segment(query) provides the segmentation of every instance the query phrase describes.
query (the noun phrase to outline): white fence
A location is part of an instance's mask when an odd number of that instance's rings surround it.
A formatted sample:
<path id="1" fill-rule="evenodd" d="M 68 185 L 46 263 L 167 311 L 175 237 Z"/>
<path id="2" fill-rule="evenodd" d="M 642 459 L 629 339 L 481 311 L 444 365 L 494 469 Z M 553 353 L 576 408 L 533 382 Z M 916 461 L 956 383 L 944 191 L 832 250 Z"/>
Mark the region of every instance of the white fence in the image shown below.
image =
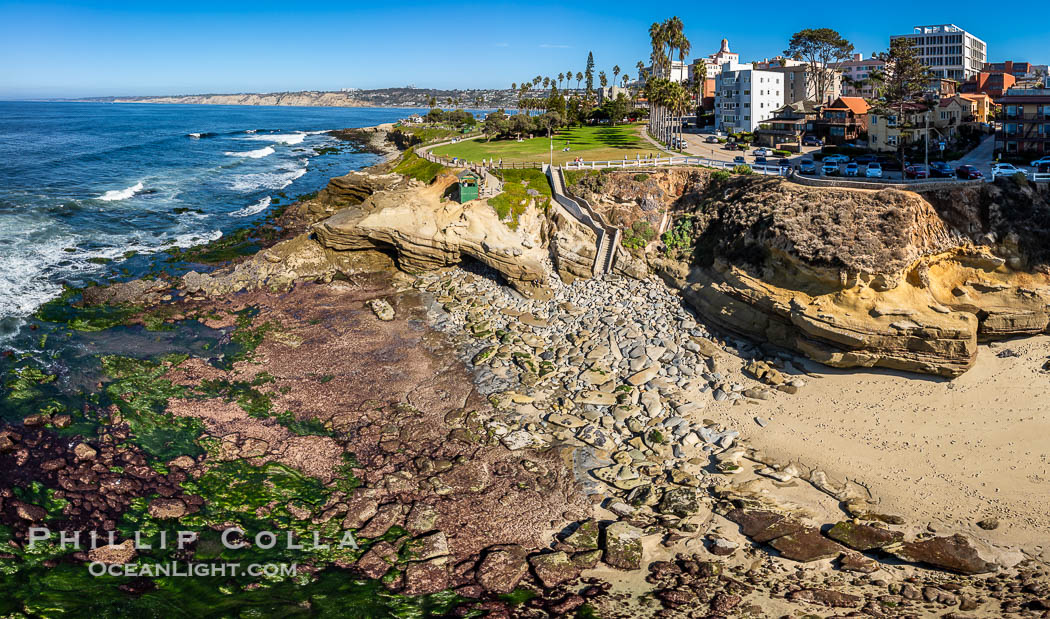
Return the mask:
<path id="1" fill-rule="evenodd" d="M 731 170 L 740 165 L 744 165 L 752 169 L 754 173 L 765 175 L 784 176 L 788 174 L 790 167 L 782 167 L 778 165 L 761 165 L 750 163 L 729 162 L 690 156 L 671 156 L 667 157 L 619 160 L 566 162 L 562 167 L 567 170 L 577 170 L 611 168 L 636 168 L 659 167 L 675 165 L 691 165 L 704 166 L 719 169 Z"/>

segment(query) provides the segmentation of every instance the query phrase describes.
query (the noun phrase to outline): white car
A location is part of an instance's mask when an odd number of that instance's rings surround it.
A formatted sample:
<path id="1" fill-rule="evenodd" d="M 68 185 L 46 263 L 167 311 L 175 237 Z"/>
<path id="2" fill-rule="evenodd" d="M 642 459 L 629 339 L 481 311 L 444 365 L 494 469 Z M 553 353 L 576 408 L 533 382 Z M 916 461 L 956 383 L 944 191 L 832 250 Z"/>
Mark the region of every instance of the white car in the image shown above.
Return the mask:
<path id="1" fill-rule="evenodd" d="M 1024 171 L 1009 163 L 996 163 L 992 165 L 991 174 L 992 180 L 999 176 L 1010 176 L 1017 173 L 1026 174 Z"/>
<path id="2" fill-rule="evenodd" d="M 865 175 L 868 178 L 881 178 L 883 174 L 882 165 L 878 162 L 871 162 L 866 166 Z"/>
<path id="3" fill-rule="evenodd" d="M 757 148 L 753 153 L 754 156 L 761 156 L 768 157 L 773 155 L 772 151 L 767 148 Z"/>
<path id="4" fill-rule="evenodd" d="M 1050 156 L 1045 156 L 1041 158 L 1031 162 L 1031 167 L 1036 168 L 1041 165 L 1046 164 L 1050 164 Z"/>
<path id="5" fill-rule="evenodd" d="M 823 158 L 823 162 L 828 163 L 847 163 L 850 161 L 850 157 L 846 155 L 840 154 L 833 154 L 827 156 Z"/>

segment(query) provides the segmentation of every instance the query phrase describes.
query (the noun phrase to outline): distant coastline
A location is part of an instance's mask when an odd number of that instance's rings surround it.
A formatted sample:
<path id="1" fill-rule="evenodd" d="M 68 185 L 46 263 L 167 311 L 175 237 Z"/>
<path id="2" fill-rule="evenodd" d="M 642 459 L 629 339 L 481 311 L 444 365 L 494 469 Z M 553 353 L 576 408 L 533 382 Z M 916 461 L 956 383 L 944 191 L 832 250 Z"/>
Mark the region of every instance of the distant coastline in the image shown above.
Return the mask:
<path id="1" fill-rule="evenodd" d="M 146 96 L 115 96 L 60 99 L 69 102 L 136 103 L 268 106 L 292 106 L 386 108 L 477 107 L 488 109 L 517 107 L 518 92 L 500 89 L 464 90 L 445 90 L 405 87 L 372 90 L 306 91 L 265 93 L 213 93 L 186 95 Z"/>

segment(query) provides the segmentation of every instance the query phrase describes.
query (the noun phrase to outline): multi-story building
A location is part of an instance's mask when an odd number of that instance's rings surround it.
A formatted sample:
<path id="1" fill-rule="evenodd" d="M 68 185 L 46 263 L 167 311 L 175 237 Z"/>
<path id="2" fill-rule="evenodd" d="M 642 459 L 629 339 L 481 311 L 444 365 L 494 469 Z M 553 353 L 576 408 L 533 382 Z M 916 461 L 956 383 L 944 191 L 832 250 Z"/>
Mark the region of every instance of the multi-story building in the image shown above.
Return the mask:
<path id="1" fill-rule="evenodd" d="M 852 97 L 863 97 L 869 99 L 874 98 L 874 86 L 871 80 L 873 72 L 881 70 L 886 65 L 883 61 L 873 58 L 864 59 L 863 54 L 855 54 L 852 59 L 841 63 L 838 68 L 842 71 L 842 95 Z"/>
<path id="2" fill-rule="evenodd" d="M 1036 77 L 1033 65 L 1027 62 L 1003 61 L 1005 62 L 986 63 L 983 68 L 983 72 L 1005 74 L 1009 74 L 1018 80 Z"/>
<path id="3" fill-rule="evenodd" d="M 784 148 L 798 152 L 801 141 L 804 135 L 813 132 L 814 124 L 820 116 L 820 108 L 811 101 L 799 101 L 782 107 L 775 111 L 772 117 L 763 121 L 754 133 L 754 140 L 756 145 L 778 148 Z"/>
<path id="4" fill-rule="evenodd" d="M 689 67 L 689 78 L 690 82 L 696 81 L 701 74 L 700 65 L 703 65 L 705 78 L 703 90 L 704 94 L 703 107 L 709 110 L 714 108 L 715 76 L 719 73 L 723 64 L 739 62 L 739 55 L 730 51 L 728 39 L 722 38 L 719 51 L 703 58 L 694 59 Z"/>
<path id="5" fill-rule="evenodd" d="M 959 92 L 965 94 L 985 94 L 994 99 L 1003 96 L 1007 90 L 1015 85 L 1016 79 L 1012 74 L 1006 73 L 993 73 L 982 71 L 960 85 Z"/>
<path id="6" fill-rule="evenodd" d="M 863 133 L 867 131 L 869 118 L 868 113 L 870 106 L 862 97 L 839 97 L 821 109 L 819 118 L 814 122 L 814 133 L 823 139 L 826 144 L 838 145 L 855 140 Z"/>
<path id="7" fill-rule="evenodd" d="M 721 71 L 715 75 L 715 128 L 727 132 L 754 131 L 762 121 L 771 118 L 783 104 L 784 92 L 784 75 L 778 72 L 755 70 L 752 65 L 731 62 L 721 65 Z"/>
<path id="8" fill-rule="evenodd" d="M 954 125 L 959 125 L 965 123 L 988 123 L 993 104 L 991 99 L 987 94 L 959 94 L 949 98 L 942 98 L 938 105 L 938 120 L 948 122 Z"/>
<path id="9" fill-rule="evenodd" d="M 841 73 L 835 71 L 830 74 L 830 81 L 827 86 L 827 90 L 822 98 L 816 91 L 815 85 L 808 75 L 811 65 L 804 63 L 785 66 L 772 66 L 765 70 L 782 74 L 784 78 L 784 96 L 781 104 L 785 105 L 800 101 L 813 101 L 818 104 L 830 103 L 841 95 L 842 81 Z"/>
<path id="10" fill-rule="evenodd" d="M 936 77 L 965 81 L 983 69 L 987 61 L 987 47 L 985 42 L 953 24 L 915 26 L 912 33 L 891 36 L 889 40 L 908 39 L 918 48 L 921 61 L 928 66 Z"/>
<path id="11" fill-rule="evenodd" d="M 905 104 L 903 119 L 896 114 L 880 114 L 873 111 L 869 113 L 868 124 L 868 147 L 876 151 L 887 152 L 896 151 L 899 145 L 920 145 L 928 139 L 931 160 L 935 155 L 941 142 L 947 142 L 956 137 L 959 124 L 959 114 L 973 110 L 967 106 L 962 106 L 955 100 L 941 100 L 946 102 L 944 106 L 940 104 L 914 102 Z"/>
<path id="12" fill-rule="evenodd" d="M 1050 89 L 1045 88 L 1033 89 L 1014 88 L 1009 89 L 1006 94 L 998 99 L 997 103 L 1001 105 L 1001 122 L 995 138 L 995 152 L 1009 155 L 1036 155 L 1050 154 Z"/>
<path id="13" fill-rule="evenodd" d="M 651 65 L 645 69 L 646 74 L 655 77 L 666 78 L 672 81 L 681 83 L 689 81 L 690 71 L 690 67 L 681 61 L 672 61 L 669 68 Z"/>

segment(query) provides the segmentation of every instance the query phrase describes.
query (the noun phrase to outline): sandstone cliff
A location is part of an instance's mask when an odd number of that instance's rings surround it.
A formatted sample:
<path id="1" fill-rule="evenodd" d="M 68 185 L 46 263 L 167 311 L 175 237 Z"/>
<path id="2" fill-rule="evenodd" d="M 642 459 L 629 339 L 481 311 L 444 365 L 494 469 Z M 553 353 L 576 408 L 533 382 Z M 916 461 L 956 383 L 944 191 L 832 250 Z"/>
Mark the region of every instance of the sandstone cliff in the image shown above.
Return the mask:
<path id="1" fill-rule="evenodd" d="M 295 93 L 231 94 L 197 95 L 158 97 L 141 97 L 119 98 L 113 101 L 118 102 L 186 104 L 235 105 L 278 106 L 314 106 L 337 107 L 371 107 L 370 102 L 354 99 L 349 93 L 339 92 L 293 92 Z"/>
<path id="2" fill-rule="evenodd" d="M 802 352 L 814 359 L 836 367 L 884 367 L 952 377 L 966 371 L 975 361 L 978 340 L 1045 332 L 1050 324 L 1050 278 L 1046 276 L 1047 227 L 1039 227 L 1050 207 L 1032 191 L 1009 185 L 971 186 L 942 190 L 930 198 L 911 192 L 820 189 L 798 186 L 781 179 L 744 178 L 699 183 L 677 202 L 678 216 L 691 218 L 693 247 L 675 260 L 652 256 L 652 266 L 706 318 L 729 330 Z"/>
<path id="3" fill-rule="evenodd" d="M 519 218 L 517 228 L 512 230 L 483 199 L 462 204 L 446 198 L 454 191 L 455 176 L 447 173 L 428 187 L 413 183 L 404 188 L 394 188 L 374 194 L 358 205 L 343 209 L 314 227 L 317 239 L 325 248 L 338 251 L 368 249 L 390 250 L 396 254 L 399 268 L 411 272 L 420 272 L 460 263 L 465 255 L 487 265 L 501 273 L 513 287 L 526 296 L 545 299 L 550 293 L 546 286 L 547 273 L 542 263 L 547 251 L 542 247 L 546 219 L 536 208 L 527 208 Z"/>

